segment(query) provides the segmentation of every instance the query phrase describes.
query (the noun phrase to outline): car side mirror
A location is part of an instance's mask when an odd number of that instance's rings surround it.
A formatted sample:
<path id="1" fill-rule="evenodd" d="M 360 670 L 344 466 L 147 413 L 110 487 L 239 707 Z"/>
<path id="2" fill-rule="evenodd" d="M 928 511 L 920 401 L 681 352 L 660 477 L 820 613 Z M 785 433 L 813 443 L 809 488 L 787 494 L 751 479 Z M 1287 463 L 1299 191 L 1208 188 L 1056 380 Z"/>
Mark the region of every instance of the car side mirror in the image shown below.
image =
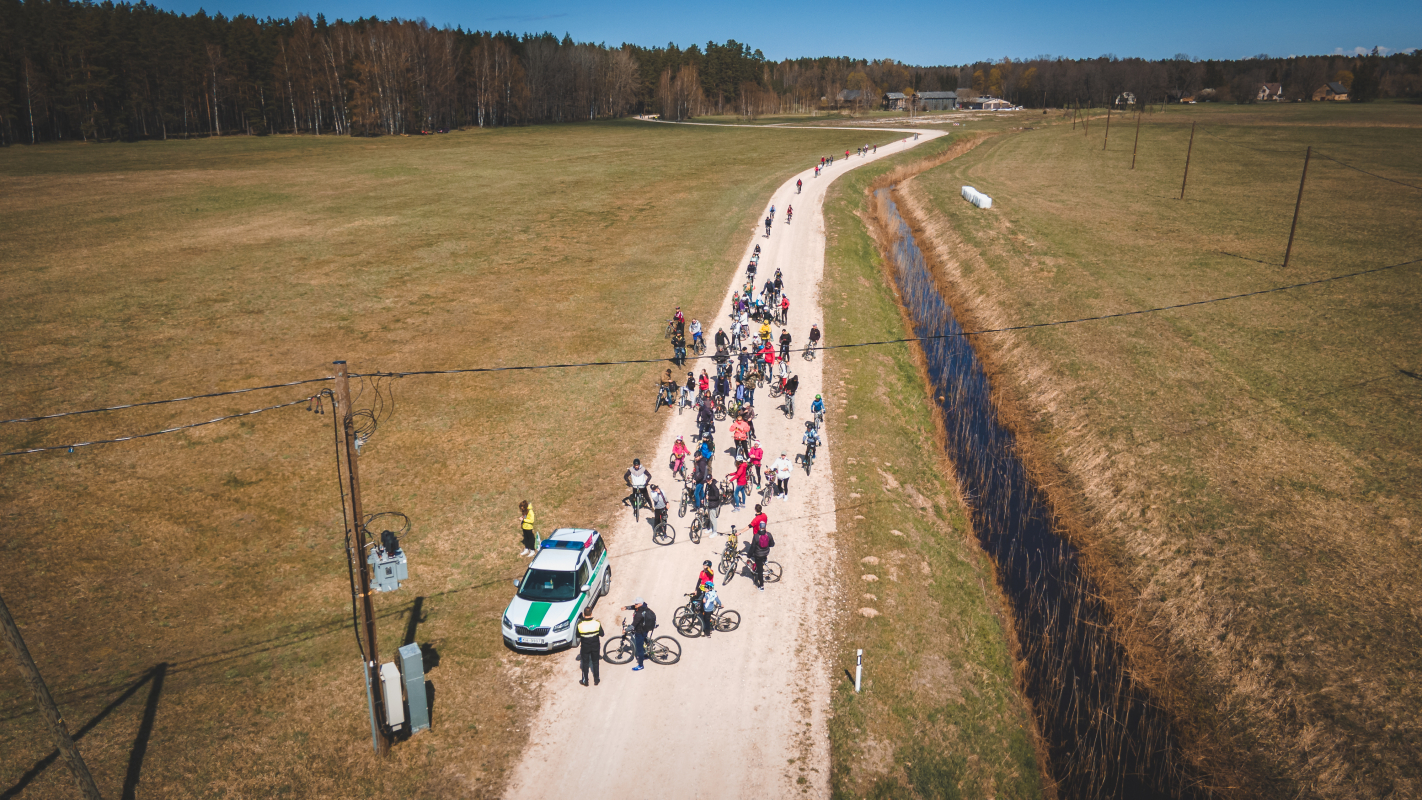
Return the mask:
<path id="1" fill-rule="evenodd" d="M 512 582 L 515 589 L 516 587 L 516 589 L 520 588 L 520 582 L 516 580 Z"/>
<path id="2" fill-rule="evenodd" d="M 586 593 L 591 590 L 591 584 L 584 584 L 581 588 L 581 592 Z"/>

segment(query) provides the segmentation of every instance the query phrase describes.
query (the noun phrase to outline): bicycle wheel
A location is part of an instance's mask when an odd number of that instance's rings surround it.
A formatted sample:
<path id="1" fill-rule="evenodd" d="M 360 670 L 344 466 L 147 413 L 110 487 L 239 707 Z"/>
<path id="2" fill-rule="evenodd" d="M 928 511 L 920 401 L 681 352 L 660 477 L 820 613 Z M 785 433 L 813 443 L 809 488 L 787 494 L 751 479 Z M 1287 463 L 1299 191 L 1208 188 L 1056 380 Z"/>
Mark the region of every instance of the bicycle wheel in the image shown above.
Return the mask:
<path id="1" fill-rule="evenodd" d="M 702 529 L 703 525 L 701 516 L 698 514 L 691 524 L 688 531 L 689 537 L 693 544 L 700 544 Z"/>
<path id="2" fill-rule="evenodd" d="M 768 561 L 765 564 L 765 570 L 763 578 L 763 582 L 779 582 L 781 578 L 781 567 L 778 562 Z"/>
<path id="3" fill-rule="evenodd" d="M 689 485 L 684 487 L 680 503 L 678 513 L 679 518 L 684 518 L 691 498 L 691 489 Z"/>
<path id="4" fill-rule="evenodd" d="M 728 556 L 723 553 L 718 565 L 718 570 L 722 575 L 726 575 L 734 561 L 732 557 Z"/>
<path id="5" fill-rule="evenodd" d="M 788 418 L 794 418 L 794 408 L 793 395 L 786 395 L 786 402 L 784 403 L 785 415 Z"/>
<path id="6" fill-rule="evenodd" d="M 803 359 L 807 361 L 813 361 L 815 358 L 815 352 L 813 347 L 808 347 L 802 351 L 802 355 Z"/>
<path id="7" fill-rule="evenodd" d="M 769 390 L 769 393 L 772 398 L 777 398 L 782 396 L 783 390 L 779 382 L 773 382 Z"/>
<path id="8" fill-rule="evenodd" d="M 723 573 L 724 577 L 723 585 L 728 585 L 734 579 L 735 575 L 739 572 L 740 562 L 738 555 L 731 558 L 729 563 Z"/>
<path id="9" fill-rule="evenodd" d="M 629 663 L 635 656 L 633 644 L 629 636 L 625 635 L 609 640 L 604 647 L 603 657 L 608 663 L 619 665 Z"/>
<path id="10" fill-rule="evenodd" d="M 719 632 L 727 632 L 735 630 L 739 626 L 741 619 L 740 615 L 736 610 L 723 609 L 715 615 L 713 622 L 715 630 Z"/>
<path id="11" fill-rule="evenodd" d="M 718 421 L 723 421 L 726 419 L 727 415 L 726 409 L 722 406 L 717 406 L 713 412 L 713 418 Z"/>
<path id="12" fill-rule="evenodd" d="M 692 611 L 688 607 L 684 606 L 677 609 L 673 619 L 674 626 L 679 633 L 688 638 L 695 638 L 702 635 L 701 623 L 697 614 Z"/>
<path id="13" fill-rule="evenodd" d="M 811 474 L 811 470 L 813 462 L 813 457 L 807 454 L 802 454 L 796 457 L 803 460 L 803 463 L 807 476 Z"/>
<path id="14" fill-rule="evenodd" d="M 665 546 L 673 543 L 675 539 L 676 533 L 675 529 L 668 523 L 664 522 L 654 528 L 653 539 L 654 543 Z"/>
<path id="15" fill-rule="evenodd" d="M 660 665 L 671 665 L 677 663 L 681 656 L 681 648 L 679 642 L 672 636 L 661 636 L 647 643 L 648 656 L 651 660 Z"/>

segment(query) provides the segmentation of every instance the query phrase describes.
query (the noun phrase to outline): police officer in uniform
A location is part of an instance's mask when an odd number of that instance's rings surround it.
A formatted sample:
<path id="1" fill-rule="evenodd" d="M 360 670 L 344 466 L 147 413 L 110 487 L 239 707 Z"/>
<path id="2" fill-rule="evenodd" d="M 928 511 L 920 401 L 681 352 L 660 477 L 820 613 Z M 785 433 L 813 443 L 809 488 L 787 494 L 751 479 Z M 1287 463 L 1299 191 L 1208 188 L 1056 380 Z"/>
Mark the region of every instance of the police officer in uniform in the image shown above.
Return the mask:
<path id="1" fill-rule="evenodd" d="M 604 634 L 601 624 L 592 617 L 592 608 L 586 608 L 582 613 L 582 617 L 575 628 L 580 647 L 579 657 L 582 676 L 579 684 L 588 686 L 588 672 L 591 667 L 594 685 L 600 684 L 600 675 L 599 671 L 601 638 Z"/>

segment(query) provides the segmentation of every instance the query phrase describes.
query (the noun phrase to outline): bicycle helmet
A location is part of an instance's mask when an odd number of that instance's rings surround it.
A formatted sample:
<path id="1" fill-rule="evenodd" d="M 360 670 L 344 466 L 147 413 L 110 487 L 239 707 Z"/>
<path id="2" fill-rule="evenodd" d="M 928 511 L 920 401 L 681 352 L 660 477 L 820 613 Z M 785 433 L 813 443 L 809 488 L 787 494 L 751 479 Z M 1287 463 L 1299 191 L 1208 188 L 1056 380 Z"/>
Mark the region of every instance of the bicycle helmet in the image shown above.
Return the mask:
<path id="1" fill-rule="evenodd" d="M 808 429 L 813 427 L 813 422 L 811 421 L 806 421 L 804 426 Z"/>
<path id="2" fill-rule="evenodd" d="M 633 465 L 635 467 L 640 467 L 641 463 L 639 458 L 634 458 Z"/>
<path id="3" fill-rule="evenodd" d="M 704 560 L 703 562 L 703 566 L 708 568 L 712 567 L 712 562 L 709 560 Z"/>
<path id="4" fill-rule="evenodd" d="M 815 399 L 818 400 L 822 399 L 822 397 L 820 394 L 816 394 Z"/>

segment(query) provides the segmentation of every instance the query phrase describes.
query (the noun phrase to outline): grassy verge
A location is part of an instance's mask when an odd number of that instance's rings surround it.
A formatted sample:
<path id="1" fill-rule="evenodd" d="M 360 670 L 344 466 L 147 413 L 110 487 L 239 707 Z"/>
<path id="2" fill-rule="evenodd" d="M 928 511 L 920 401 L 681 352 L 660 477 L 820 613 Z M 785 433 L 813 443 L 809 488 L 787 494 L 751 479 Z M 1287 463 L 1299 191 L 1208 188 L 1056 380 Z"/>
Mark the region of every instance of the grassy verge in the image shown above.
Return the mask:
<path id="1" fill-rule="evenodd" d="M 1422 663 L 1413 644 L 1422 630 L 1416 570 L 1422 503 L 1413 489 L 1422 473 L 1416 368 L 1422 364 L 1417 268 L 1411 267 L 1299 290 L 1145 316 L 987 337 L 977 342 L 1041 472 L 1053 478 L 1062 509 L 1078 512 L 1078 532 L 1124 619 L 1135 620 L 1134 647 L 1161 665 L 1197 738 L 1228 756 L 1255 796 L 1385 797 L 1422 792 L 1422 743 L 1415 725 L 1422 697 L 1409 686 Z M 914 180 L 904 196 L 970 327 L 988 328 L 1074 318 L 1229 295 L 1422 257 L 1422 193 L 1348 169 L 1319 153 L 1398 180 L 1419 183 L 1422 154 L 1415 146 L 1422 106 L 1306 106 L 1172 109 L 1146 118 L 1132 171 L 1133 126 L 1117 117 L 1104 151 L 1104 119 L 1073 132 L 1068 124 L 1002 137 Z M 1306 145 L 1315 147 L 1289 270 L 1281 268 Z M 994 197 L 994 209 L 982 213 L 957 197 L 965 183 Z M 1185 201 L 1178 200 L 1190 122 L 1198 122 Z"/>
<path id="2" fill-rule="evenodd" d="M 524 741 L 542 661 L 504 651 L 498 621 L 522 564 L 515 520 L 518 500 L 532 498 L 542 527 L 606 524 L 616 506 L 618 475 L 660 429 L 649 409 L 655 364 L 592 369 L 410 378 L 361 385 L 357 406 L 381 410 L 361 463 L 366 510 L 408 513 L 411 579 L 398 594 L 377 597 L 385 658 L 409 636 L 431 647 L 434 730 L 395 748 L 387 765 L 371 759 L 362 679 L 350 622 L 330 419 L 292 408 L 140 442 L 0 460 L 0 501 L 7 533 L 0 548 L 15 574 L 4 594 L 107 796 L 132 783 L 141 797 L 496 796 Z M 0 375 L 6 383 L 3 418 L 321 376 L 341 357 L 359 371 L 599 361 L 671 355 L 660 333 L 675 304 L 700 317 L 720 308 L 726 264 L 738 259 L 772 187 L 822 153 L 863 141 L 863 132 L 761 131 L 618 122 L 382 139 L 294 137 L 12 148 L 0 160 Z M 0 429 L 3 450 L 147 431 L 300 398 L 314 388 L 296 388 Z M 21 683 L 0 682 L 0 793 L 21 786 L 17 796 L 59 796 L 70 786 Z"/>
<path id="3" fill-rule="evenodd" d="M 915 353 L 906 346 L 830 352 L 825 370 L 839 515 L 842 579 L 837 591 L 847 598 L 839 662 L 853 669 L 855 650 L 865 650 L 864 692 L 856 696 L 847 675 L 840 675 L 834 690 L 831 737 L 834 797 L 1038 797 L 1042 792 L 1028 712 L 1015 686 L 1013 666 L 991 565 L 974 540 L 944 464 L 932 405 Z M 948 149 L 947 137 L 893 159 L 854 171 L 837 180 L 826 201 L 827 250 L 823 300 L 827 343 L 895 338 L 904 335 L 904 320 L 880 266 L 878 251 L 865 226 L 866 192 L 875 178 L 894 168 Z"/>

